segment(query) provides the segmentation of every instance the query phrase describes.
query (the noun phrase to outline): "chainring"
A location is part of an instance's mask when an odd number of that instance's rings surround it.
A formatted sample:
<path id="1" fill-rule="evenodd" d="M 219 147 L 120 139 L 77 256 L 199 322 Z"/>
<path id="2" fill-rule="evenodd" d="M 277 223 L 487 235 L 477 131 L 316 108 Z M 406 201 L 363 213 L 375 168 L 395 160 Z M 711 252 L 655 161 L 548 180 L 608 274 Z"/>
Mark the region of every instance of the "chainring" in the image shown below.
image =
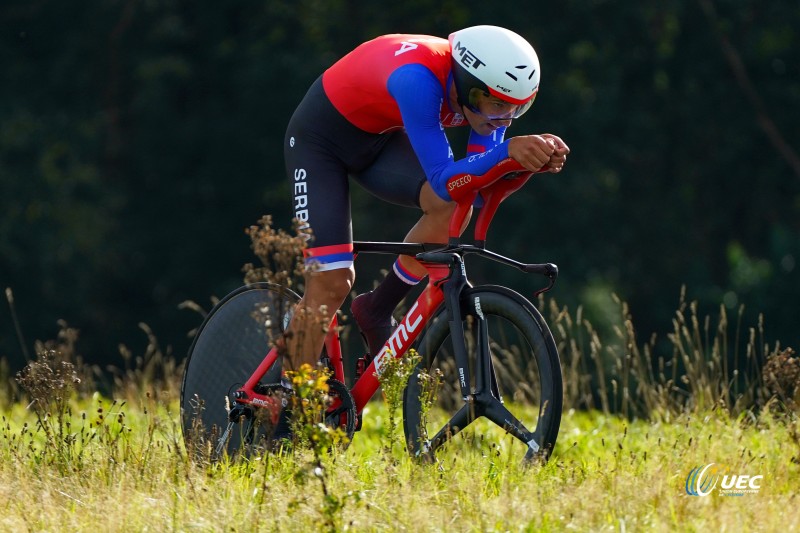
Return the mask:
<path id="1" fill-rule="evenodd" d="M 348 439 L 342 448 L 346 449 L 352 439 L 356 429 L 358 415 L 356 411 L 355 403 L 352 395 L 346 385 L 340 381 L 335 379 L 328 379 L 329 394 L 334 401 L 332 407 L 327 410 L 325 417 L 325 424 L 332 428 L 340 428 L 344 430 Z"/>

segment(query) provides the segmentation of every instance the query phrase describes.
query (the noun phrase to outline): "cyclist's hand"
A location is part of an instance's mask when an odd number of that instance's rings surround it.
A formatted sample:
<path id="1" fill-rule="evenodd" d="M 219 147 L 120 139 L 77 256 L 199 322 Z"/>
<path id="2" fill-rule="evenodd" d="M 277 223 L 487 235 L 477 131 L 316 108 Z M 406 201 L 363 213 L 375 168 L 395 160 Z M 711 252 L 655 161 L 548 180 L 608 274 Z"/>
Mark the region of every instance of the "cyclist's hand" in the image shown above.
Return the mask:
<path id="1" fill-rule="evenodd" d="M 543 135 L 529 135 L 510 138 L 508 146 L 508 152 L 509 156 L 525 167 L 528 171 L 538 171 L 549 164 L 552 159 L 557 147 L 555 140 L 547 138 Z"/>
<path id="2" fill-rule="evenodd" d="M 567 154 L 571 151 L 564 141 L 559 137 L 555 135 L 546 133 L 540 136 L 553 142 L 555 148 L 546 165 L 548 170 L 546 171 L 553 173 L 557 173 L 561 171 L 566 161 Z"/>

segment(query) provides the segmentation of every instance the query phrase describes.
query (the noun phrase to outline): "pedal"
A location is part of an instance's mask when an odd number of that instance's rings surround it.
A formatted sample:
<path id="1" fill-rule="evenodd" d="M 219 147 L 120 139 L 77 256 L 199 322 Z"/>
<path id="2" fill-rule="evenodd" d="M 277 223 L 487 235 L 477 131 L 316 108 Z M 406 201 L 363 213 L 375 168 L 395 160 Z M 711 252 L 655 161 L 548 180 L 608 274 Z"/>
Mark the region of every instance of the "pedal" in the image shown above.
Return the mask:
<path id="1" fill-rule="evenodd" d="M 320 357 L 319 361 L 321 365 L 323 365 L 324 368 L 328 369 L 332 376 L 333 374 L 334 376 L 335 370 L 331 362 L 330 357 L 326 354 Z"/>
<path id="2" fill-rule="evenodd" d="M 229 411 L 228 416 L 229 422 L 234 423 L 238 423 L 241 419 L 243 417 L 248 420 L 253 417 L 253 413 L 251 408 L 247 406 L 237 404 Z"/>
<path id="3" fill-rule="evenodd" d="M 368 354 L 363 355 L 365 356 L 359 357 L 356 361 L 355 376 L 355 380 L 357 380 L 363 375 L 372 359 Z"/>
<path id="4" fill-rule="evenodd" d="M 354 378 L 356 382 L 365 372 L 371 362 L 373 358 L 368 354 L 363 355 L 365 356 L 359 357 L 356 361 L 355 375 Z M 363 415 L 359 413 L 356 417 L 356 423 L 354 431 L 357 432 L 361 430 L 362 426 Z"/>

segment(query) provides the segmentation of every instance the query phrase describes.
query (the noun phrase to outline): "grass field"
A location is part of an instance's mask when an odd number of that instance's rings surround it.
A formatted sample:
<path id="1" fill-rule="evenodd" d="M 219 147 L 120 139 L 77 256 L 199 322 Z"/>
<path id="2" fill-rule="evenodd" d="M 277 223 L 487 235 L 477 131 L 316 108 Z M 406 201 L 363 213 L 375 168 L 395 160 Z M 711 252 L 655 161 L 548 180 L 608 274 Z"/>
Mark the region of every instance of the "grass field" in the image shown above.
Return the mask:
<path id="1" fill-rule="evenodd" d="M 51 416 L 37 419 L 36 411 L 21 404 L 5 405 L 0 438 L 0 529 L 7 531 L 480 531 L 649 530 L 770 531 L 789 530 L 800 523 L 797 497 L 800 450 L 796 419 L 768 415 L 731 417 L 720 409 L 683 415 L 656 414 L 649 420 L 630 420 L 597 412 L 565 411 L 559 442 L 550 461 L 545 466 L 521 467 L 518 459 L 505 453 L 508 437 L 500 437 L 493 446 L 457 438 L 435 465 L 419 465 L 407 457 L 400 435 L 389 435 L 387 403 L 376 400 L 369 405 L 364 427 L 347 450 L 322 459 L 323 471 L 316 470 L 309 451 L 219 463 L 189 459 L 183 447 L 177 405 L 170 392 L 153 390 L 129 401 L 104 399 L 98 395 L 51 401 Z M 727 498 L 718 491 L 704 497 L 687 495 L 686 480 L 693 467 L 723 462 L 734 475 L 761 476 L 758 492 Z M 328 495 L 323 494 L 321 479 L 325 478 Z"/>
<path id="2" fill-rule="evenodd" d="M 800 437 L 797 418 L 800 395 L 800 364 L 791 349 L 764 346 L 758 328 L 729 330 L 724 308 L 715 322 L 698 317 L 695 306 L 682 303 L 675 316 L 670 350 L 660 352 L 653 339 L 639 343 L 625 305 L 619 302 L 619 318 L 605 337 L 588 322 L 551 302 L 546 311 L 563 361 L 565 409 L 558 441 L 548 464 L 521 466 L 519 454 L 508 453 L 513 442 L 496 427 L 484 439 L 455 437 L 433 464 L 419 464 L 408 457 L 398 425 L 398 401 L 377 399 L 368 405 L 364 425 L 348 448 L 319 457 L 302 447 L 289 454 L 211 461 L 185 449 L 178 404 L 181 367 L 161 352 L 153 335 L 145 355 L 133 358 L 129 370 L 114 372 L 104 388 L 93 384 L 101 372 L 80 365 L 74 331 L 64 327 L 56 340 L 36 347 L 37 358 L 0 393 L 0 531 L 477 531 L 795 531 L 800 525 Z M 96 391 L 113 390 L 106 398 Z"/>

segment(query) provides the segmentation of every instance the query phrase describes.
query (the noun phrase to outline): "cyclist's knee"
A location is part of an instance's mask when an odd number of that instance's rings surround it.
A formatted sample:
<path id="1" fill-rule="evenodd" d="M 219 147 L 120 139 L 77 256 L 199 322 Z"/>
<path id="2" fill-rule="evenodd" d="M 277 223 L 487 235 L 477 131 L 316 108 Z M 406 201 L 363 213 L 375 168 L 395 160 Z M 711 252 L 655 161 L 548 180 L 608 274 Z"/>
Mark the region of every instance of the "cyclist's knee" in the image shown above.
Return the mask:
<path id="1" fill-rule="evenodd" d="M 353 267 L 325 271 L 315 272 L 308 275 L 306 281 L 306 289 L 305 294 L 306 298 L 312 298 L 320 303 L 333 307 L 338 308 L 348 295 L 352 289 L 355 277 L 355 272 Z"/>
<path id="2" fill-rule="evenodd" d="M 436 238 L 446 238 L 450 220 L 457 205 L 455 202 L 443 200 L 433 190 L 427 182 L 423 187 L 420 196 L 420 206 L 424 212 L 423 223 L 431 230 L 441 234 Z M 465 219 L 464 223 L 460 231 L 463 232 L 470 219 L 472 214 L 471 208 Z"/>
<path id="3" fill-rule="evenodd" d="M 419 199 L 421 208 L 424 214 L 432 218 L 449 220 L 456 206 L 455 202 L 443 200 L 435 193 L 430 185 L 426 182 L 421 190 Z"/>

